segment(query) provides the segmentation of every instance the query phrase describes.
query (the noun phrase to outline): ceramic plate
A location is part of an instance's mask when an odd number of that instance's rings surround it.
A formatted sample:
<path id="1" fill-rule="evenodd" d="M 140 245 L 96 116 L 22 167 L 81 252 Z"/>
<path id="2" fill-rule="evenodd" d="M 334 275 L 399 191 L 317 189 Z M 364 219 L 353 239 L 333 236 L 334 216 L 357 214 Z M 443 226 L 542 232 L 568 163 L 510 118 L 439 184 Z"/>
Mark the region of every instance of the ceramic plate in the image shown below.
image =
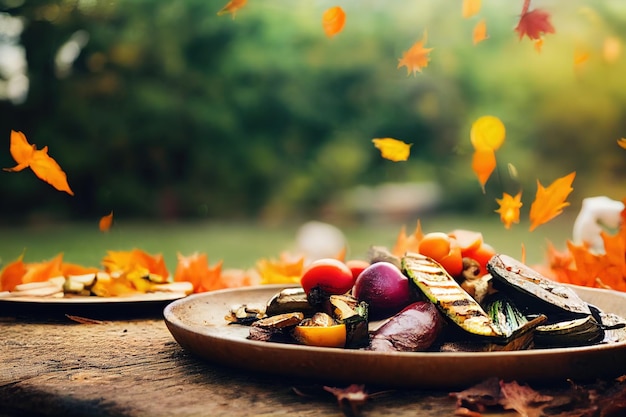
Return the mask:
<path id="1" fill-rule="evenodd" d="M 185 297 L 185 293 L 171 292 L 156 292 L 129 296 L 109 297 L 85 296 L 69 296 L 57 298 L 53 297 L 19 296 L 0 296 L 0 315 L 6 315 L 10 316 L 19 315 L 35 316 L 40 315 L 78 315 L 96 318 L 125 317 L 149 315 L 153 316 L 162 314 L 163 308 L 172 301 Z"/>
<path id="2" fill-rule="evenodd" d="M 176 341 L 185 349 L 209 361 L 251 371 L 314 380 L 434 389 L 464 388 L 493 376 L 508 380 L 531 382 L 563 382 L 569 378 L 576 382 L 626 374 L 626 340 L 585 347 L 543 349 L 507 352 L 473 352 L 451 353 L 429 352 L 382 352 L 314 347 L 247 340 L 249 327 L 230 324 L 224 319 L 231 307 L 243 304 L 262 305 L 284 286 L 268 286 L 219 291 L 193 295 L 173 302 L 164 309 L 165 322 Z M 583 299 L 605 311 L 626 317 L 626 293 L 579 287 L 573 287 Z"/>

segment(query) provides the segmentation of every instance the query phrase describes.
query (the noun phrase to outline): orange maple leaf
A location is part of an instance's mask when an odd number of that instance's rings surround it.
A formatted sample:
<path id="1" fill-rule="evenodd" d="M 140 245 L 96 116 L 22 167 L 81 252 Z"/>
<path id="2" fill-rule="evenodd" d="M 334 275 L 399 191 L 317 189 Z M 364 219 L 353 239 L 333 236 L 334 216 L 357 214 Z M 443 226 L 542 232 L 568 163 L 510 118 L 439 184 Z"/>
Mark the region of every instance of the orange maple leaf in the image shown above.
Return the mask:
<path id="1" fill-rule="evenodd" d="M 555 33 L 555 30 L 550 21 L 550 14 L 547 12 L 540 9 L 536 9 L 528 12 L 526 4 L 518 23 L 515 29 L 519 34 L 520 41 L 525 35 L 532 40 L 536 40 L 541 38 L 542 34 Z"/>
<path id="2" fill-rule="evenodd" d="M 407 75 L 413 74 L 414 76 L 418 72 L 422 73 L 422 68 L 427 67 L 430 59 L 429 54 L 435 48 L 425 48 L 424 45 L 427 39 L 427 33 L 425 32 L 421 40 L 417 41 L 410 49 L 403 53 L 403 57 L 399 59 L 398 69 L 403 66 L 407 66 Z"/>
<path id="3" fill-rule="evenodd" d="M 231 14 L 233 19 L 235 18 L 236 14 L 236 12 L 245 6 L 247 2 L 247 0 L 231 0 L 216 14 L 219 16 L 229 13 Z"/>
<path id="4" fill-rule="evenodd" d="M 481 19 L 475 26 L 473 30 L 473 44 L 476 45 L 481 42 L 487 39 L 488 38 L 487 31 L 487 27 L 485 19 Z"/>
<path id="5" fill-rule="evenodd" d="M 346 19 L 346 15 L 343 9 L 339 6 L 335 6 L 328 9 L 323 13 L 322 20 L 322 26 L 327 37 L 331 37 L 341 32 L 345 25 Z"/>
<path id="6" fill-rule="evenodd" d="M 167 270 L 163 256 L 161 254 L 155 255 L 151 255 L 140 249 L 133 249 L 130 251 L 108 251 L 106 256 L 102 259 L 102 264 L 107 272 L 115 276 L 126 274 L 134 273 L 145 276 L 149 274 L 153 274 L 160 277 L 164 280 L 168 278 L 169 274 Z"/>
<path id="7" fill-rule="evenodd" d="M 207 254 L 195 253 L 189 256 L 184 256 L 178 253 L 178 263 L 174 275 L 174 282 L 181 282 L 187 281 L 192 283 L 194 292 L 202 292 L 226 288 L 229 286 L 221 281 L 222 260 L 212 267 L 209 266 Z"/>
<path id="8" fill-rule="evenodd" d="M 495 152 L 491 149 L 487 148 L 475 149 L 472 159 L 472 169 L 476 175 L 481 186 L 483 193 L 485 193 L 485 187 L 486 183 L 496 167 L 496 163 Z"/>
<path id="9" fill-rule="evenodd" d="M 279 260 L 260 259 L 257 263 L 256 267 L 261 277 L 261 284 L 267 284 L 300 283 L 300 279 L 303 271 L 304 263 L 304 256 L 291 256 L 284 251 L 280 256 Z"/>
<path id="10" fill-rule="evenodd" d="M 400 230 L 396 239 L 394 246 L 391 251 L 392 254 L 398 256 L 404 256 L 406 252 L 419 252 L 419 243 L 423 238 L 424 234 L 421 226 L 421 222 L 418 218 L 414 232 L 410 235 L 406 235 L 406 227 L 403 225 Z"/>
<path id="11" fill-rule="evenodd" d="M 27 271 L 26 265 L 23 261 L 23 253 L 18 259 L 6 265 L 0 272 L 0 291 L 13 291 L 16 286 L 24 282 L 21 280 Z"/>
<path id="12" fill-rule="evenodd" d="M 562 213 L 563 209 L 571 204 L 565 201 L 573 189 L 571 186 L 575 177 L 576 173 L 575 171 L 565 176 L 559 178 L 545 189 L 537 179 L 537 190 L 535 199 L 532 203 L 529 216 L 531 221 L 530 230 L 531 232 L 538 226 L 551 220 Z"/>
<path id="13" fill-rule="evenodd" d="M 469 18 L 479 13 L 481 8 L 481 0 L 463 0 L 462 7 L 462 14 L 463 18 Z"/>
<path id="14" fill-rule="evenodd" d="M 108 232 L 110 229 L 112 225 L 113 221 L 113 211 L 111 211 L 110 214 L 103 216 L 99 221 L 99 230 L 103 232 Z"/>
<path id="15" fill-rule="evenodd" d="M 10 152 L 17 164 L 15 167 L 2 169 L 9 172 L 17 172 L 29 167 L 37 177 L 51 185 L 59 191 L 64 191 L 71 195 L 75 195 L 68 185 L 66 174 L 54 159 L 48 155 L 48 150 L 47 146 L 38 151 L 35 145 L 29 144 L 23 132 L 11 131 L 11 137 Z"/>
<path id="16" fill-rule="evenodd" d="M 406 161 L 410 154 L 410 149 L 412 145 L 396 139 L 390 138 L 373 138 L 372 141 L 377 149 L 379 149 L 383 158 L 396 162 L 402 161 Z"/>
<path id="17" fill-rule="evenodd" d="M 507 193 L 503 193 L 502 199 L 496 199 L 496 201 L 499 205 L 499 209 L 495 210 L 495 212 L 500 214 L 501 221 L 503 222 L 506 229 L 510 229 L 512 223 L 519 223 L 520 209 L 523 205 L 521 198 L 522 192 L 520 191 L 514 197 Z"/>

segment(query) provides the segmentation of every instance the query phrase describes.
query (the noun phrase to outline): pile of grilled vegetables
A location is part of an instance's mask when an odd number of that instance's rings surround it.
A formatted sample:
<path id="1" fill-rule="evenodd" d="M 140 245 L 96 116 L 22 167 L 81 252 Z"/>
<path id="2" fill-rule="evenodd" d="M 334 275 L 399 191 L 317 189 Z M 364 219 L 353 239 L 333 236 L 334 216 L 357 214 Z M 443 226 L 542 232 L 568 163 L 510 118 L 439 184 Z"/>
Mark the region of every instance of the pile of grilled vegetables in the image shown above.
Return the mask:
<path id="1" fill-rule="evenodd" d="M 548 279 L 524 264 L 506 255 L 499 254 L 492 257 L 487 264 L 487 274 L 477 275 L 472 273 L 474 267 L 469 263 L 460 277 L 453 277 L 438 263 L 429 257 L 415 253 L 407 253 L 400 259 L 384 253 L 378 248 L 371 260 L 372 265 L 378 262 L 393 263 L 406 279 L 410 298 L 401 309 L 388 317 L 371 320 L 368 302 L 356 296 L 354 289 L 341 294 L 329 294 L 319 290 L 305 292 L 304 288 L 287 288 L 274 295 L 264 306 L 255 308 L 246 305 L 234 306 L 226 317 L 230 323 L 250 326 L 249 339 L 263 341 L 379 351 L 504 351 L 528 349 L 583 346 L 620 341 L 626 338 L 625 319 L 609 312 L 604 312 L 582 300 L 571 288 Z"/>

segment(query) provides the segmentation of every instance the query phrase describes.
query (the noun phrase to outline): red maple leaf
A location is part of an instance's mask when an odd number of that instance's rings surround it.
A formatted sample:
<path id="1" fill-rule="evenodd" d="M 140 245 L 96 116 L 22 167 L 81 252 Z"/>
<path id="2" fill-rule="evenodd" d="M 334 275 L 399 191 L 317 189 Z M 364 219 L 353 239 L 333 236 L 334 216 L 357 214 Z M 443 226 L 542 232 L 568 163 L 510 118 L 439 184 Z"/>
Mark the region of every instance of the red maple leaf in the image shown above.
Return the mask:
<path id="1" fill-rule="evenodd" d="M 535 9 L 531 11 L 524 10 L 521 16 L 517 26 L 515 29 L 519 34 L 520 40 L 526 35 L 532 40 L 537 40 L 541 38 L 542 34 L 551 33 L 555 33 L 555 30 L 550 21 L 550 13 L 540 9 Z"/>

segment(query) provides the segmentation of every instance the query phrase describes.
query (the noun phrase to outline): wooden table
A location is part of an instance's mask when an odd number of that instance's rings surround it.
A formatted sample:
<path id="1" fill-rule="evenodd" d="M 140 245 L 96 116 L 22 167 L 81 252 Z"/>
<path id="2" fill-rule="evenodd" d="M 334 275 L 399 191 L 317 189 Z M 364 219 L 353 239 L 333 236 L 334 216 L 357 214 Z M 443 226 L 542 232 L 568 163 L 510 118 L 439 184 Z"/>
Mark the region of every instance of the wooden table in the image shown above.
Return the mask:
<path id="1" fill-rule="evenodd" d="M 0 417 L 29 415 L 98 416 L 339 416 L 344 415 L 334 397 L 321 389 L 312 397 L 303 397 L 294 393 L 293 386 L 304 387 L 311 383 L 249 373 L 204 362 L 188 353 L 176 343 L 166 327 L 160 310 L 138 317 L 99 317 L 103 322 L 88 324 L 69 320 L 61 311 L 43 314 L 17 313 L 0 309 Z M 448 396 L 448 392 L 429 392 L 414 390 L 395 390 L 371 399 L 361 408 L 362 416 L 388 415 L 399 416 L 453 416 L 456 401 Z"/>

